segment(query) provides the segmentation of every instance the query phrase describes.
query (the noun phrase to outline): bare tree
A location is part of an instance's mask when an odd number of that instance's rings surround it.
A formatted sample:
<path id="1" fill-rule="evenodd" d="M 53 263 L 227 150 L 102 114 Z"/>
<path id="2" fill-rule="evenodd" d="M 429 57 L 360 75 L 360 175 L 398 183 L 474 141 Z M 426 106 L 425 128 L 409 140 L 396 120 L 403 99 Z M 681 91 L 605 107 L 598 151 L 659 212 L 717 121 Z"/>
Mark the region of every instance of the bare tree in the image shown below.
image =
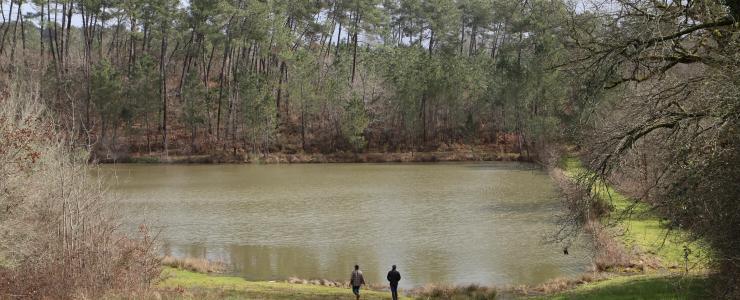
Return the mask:
<path id="1" fill-rule="evenodd" d="M 0 112 L 0 202 L 0 257 L 6 267 L 0 269 L 5 281 L 0 288 L 0 297 L 33 297 L 65 299 L 75 297 L 97 297 L 116 290 L 132 291 L 148 287 L 153 279 L 159 276 L 160 268 L 154 241 L 142 226 L 140 238 L 130 238 L 120 232 L 114 203 L 107 193 L 100 178 L 92 176 L 85 157 L 71 148 L 61 134 L 56 133 L 54 124 L 46 121 L 50 119 L 30 89 L 13 91 L 11 97 L 2 100 Z"/>
<path id="2" fill-rule="evenodd" d="M 737 200 L 740 164 L 738 148 L 740 144 L 740 72 L 738 12 L 736 1 L 642 1 L 618 0 L 582 13 L 574 12 L 570 23 L 572 55 L 566 69 L 581 76 L 579 95 L 582 106 L 587 107 L 583 124 L 587 134 L 583 136 L 589 167 L 596 172 L 582 180 L 589 186 L 616 179 L 626 172 L 639 175 L 642 182 L 636 191 L 642 200 L 650 202 L 656 211 L 670 220 L 669 227 L 685 229 L 692 233 L 692 240 L 703 240 L 712 245 L 714 262 L 722 274 L 723 297 L 737 297 L 740 293 L 740 251 L 740 205 Z"/>

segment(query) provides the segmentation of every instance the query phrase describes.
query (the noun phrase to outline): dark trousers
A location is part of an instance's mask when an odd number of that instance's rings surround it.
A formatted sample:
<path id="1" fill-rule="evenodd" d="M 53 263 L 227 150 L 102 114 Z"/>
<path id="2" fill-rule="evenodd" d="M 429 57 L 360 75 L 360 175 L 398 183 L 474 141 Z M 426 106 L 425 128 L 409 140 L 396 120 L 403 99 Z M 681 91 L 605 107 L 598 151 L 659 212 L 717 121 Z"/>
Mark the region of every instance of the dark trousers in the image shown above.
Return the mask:
<path id="1" fill-rule="evenodd" d="M 398 285 L 396 284 L 391 284 L 390 287 L 392 295 L 392 299 L 395 300 L 399 299 L 398 298 L 398 291 L 397 293 Z"/>

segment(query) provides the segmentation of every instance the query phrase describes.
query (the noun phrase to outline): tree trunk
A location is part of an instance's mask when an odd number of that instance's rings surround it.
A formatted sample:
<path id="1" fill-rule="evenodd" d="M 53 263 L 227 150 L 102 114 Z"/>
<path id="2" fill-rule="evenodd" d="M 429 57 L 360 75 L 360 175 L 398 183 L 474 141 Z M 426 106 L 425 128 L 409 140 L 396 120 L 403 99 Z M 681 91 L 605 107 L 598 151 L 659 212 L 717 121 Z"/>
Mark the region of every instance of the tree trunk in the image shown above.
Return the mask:
<path id="1" fill-rule="evenodd" d="M 341 23 L 339 23 L 339 29 L 337 37 L 337 44 L 335 50 L 335 60 L 336 62 L 339 58 L 339 50 L 341 41 L 342 27 Z"/>
<path id="2" fill-rule="evenodd" d="M 208 133 L 210 135 L 212 135 L 212 119 L 211 102 L 209 81 L 210 79 L 210 73 L 215 51 L 216 48 L 214 44 L 211 50 L 207 64 L 205 68 L 203 81 L 204 83 L 206 94 L 206 98 L 207 102 L 206 109 Z"/>
<path id="3" fill-rule="evenodd" d="M 428 50 L 430 58 L 433 54 L 434 38 L 434 30 L 431 30 L 431 32 L 429 44 Z"/>
<path id="4" fill-rule="evenodd" d="M 1 55 L 4 51 L 5 45 L 5 40 L 7 36 L 10 26 L 9 24 L 12 19 L 13 10 L 14 6 L 14 2 L 10 0 L 10 4 L 8 17 L 7 21 L 3 19 L 3 25 L 5 26 L 5 30 L 3 32 L 2 38 L 0 38 L 0 53 Z M 2 7 L 0 7 L 0 10 L 2 10 Z M 4 13 L 3 16 L 4 18 Z"/>
<path id="5" fill-rule="evenodd" d="M 427 140 L 427 136 L 426 115 L 426 108 L 427 96 L 425 91 L 422 96 L 421 104 L 421 108 L 420 115 L 421 113 L 422 133 L 422 140 L 423 144 L 426 144 Z"/>
<path id="6" fill-rule="evenodd" d="M 196 147 L 195 143 L 197 130 L 195 123 L 191 124 L 191 146 L 190 153 L 191 155 L 196 153 Z"/>
<path id="7" fill-rule="evenodd" d="M 73 6 L 71 3 L 69 6 L 69 11 L 67 12 L 66 27 L 65 40 L 64 45 L 65 67 L 66 68 L 66 64 L 68 63 L 69 57 L 70 35 L 71 37 L 71 24 L 73 12 Z"/>
<path id="8" fill-rule="evenodd" d="M 45 47 L 43 34 L 44 30 L 44 21 L 43 21 L 45 13 L 44 11 L 44 7 L 43 3 L 39 5 L 40 7 L 40 25 L 39 33 L 40 41 L 40 55 L 42 66 L 42 68 L 45 67 Z M 41 95 L 42 100 L 43 99 L 43 95 Z"/>
<path id="9" fill-rule="evenodd" d="M 470 42 L 469 49 L 469 56 L 475 56 L 476 54 L 476 47 L 477 31 L 478 27 L 474 20 L 474 23 L 471 30 Z"/>
<path id="10" fill-rule="evenodd" d="M 280 122 L 281 112 L 281 99 L 282 93 L 283 79 L 283 75 L 284 69 L 286 66 L 284 61 L 280 63 L 279 75 L 279 79 L 277 88 L 276 107 L 276 115 L 278 123 Z"/>
<path id="11" fill-rule="evenodd" d="M 27 63 L 26 58 L 27 57 L 26 52 L 26 46 L 25 27 L 23 17 L 24 16 L 20 14 L 20 8 L 19 11 L 19 18 L 21 30 L 21 37 L 22 47 L 23 53 L 22 53 L 24 64 L 24 65 Z"/>
<path id="12" fill-rule="evenodd" d="M 460 41 L 460 47 L 459 52 L 461 56 L 463 53 L 464 48 L 465 32 L 465 18 L 463 15 L 461 18 L 461 22 Z"/>
<path id="13" fill-rule="evenodd" d="M 129 40 L 130 42 L 129 46 L 128 61 L 128 73 L 131 74 L 133 66 L 134 66 L 135 62 L 135 37 L 136 23 L 136 19 L 132 18 L 131 19 L 130 30 L 129 34 L 130 36 Z"/>
<path id="14" fill-rule="evenodd" d="M 353 59 L 352 68 L 351 79 L 351 83 L 354 83 L 356 70 L 357 53 L 358 39 L 359 25 L 361 16 L 358 9 L 356 13 L 356 15 L 354 24 L 353 41 Z"/>
<path id="15" fill-rule="evenodd" d="M 192 57 L 191 52 L 192 47 L 194 40 L 195 36 L 196 28 L 194 27 L 191 34 L 190 39 L 188 43 L 184 48 L 185 52 L 185 57 L 183 61 L 182 71 L 178 89 L 180 95 L 182 96 L 185 79 L 188 72 Z"/>
<path id="16" fill-rule="evenodd" d="M 151 149 L 151 140 L 150 142 L 151 128 L 149 119 L 149 115 L 150 114 L 146 113 L 145 114 L 146 133 L 147 149 L 149 154 L 151 154 L 152 150 Z"/>
<path id="17" fill-rule="evenodd" d="M 166 68 L 167 64 L 166 59 L 168 27 L 166 24 L 163 24 L 161 45 L 160 64 L 160 79 L 161 83 L 160 87 L 160 91 L 162 103 L 162 121 L 163 139 L 164 155 L 166 159 L 168 156 L 168 145 L 167 114 L 168 116 L 167 107 L 167 95 Z"/>
<path id="18" fill-rule="evenodd" d="M 220 86 L 217 107 L 217 117 L 216 128 L 217 141 L 220 141 L 220 130 L 222 105 L 225 80 L 226 64 L 230 54 L 230 38 L 225 47 L 224 54 L 222 60 L 222 65 L 220 74 L 219 79 L 220 83 L 219 84 Z"/>

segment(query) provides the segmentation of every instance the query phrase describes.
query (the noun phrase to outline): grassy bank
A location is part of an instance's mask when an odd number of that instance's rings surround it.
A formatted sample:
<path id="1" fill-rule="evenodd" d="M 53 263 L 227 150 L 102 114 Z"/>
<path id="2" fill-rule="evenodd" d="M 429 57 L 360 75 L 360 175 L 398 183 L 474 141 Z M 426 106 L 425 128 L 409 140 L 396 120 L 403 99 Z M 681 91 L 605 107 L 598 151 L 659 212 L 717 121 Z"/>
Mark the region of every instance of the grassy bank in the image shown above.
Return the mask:
<path id="1" fill-rule="evenodd" d="M 617 272 L 607 279 L 577 286 L 573 289 L 558 293 L 535 297 L 535 299 L 703 299 L 709 296 L 709 280 L 706 275 L 707 267 L 705 259 L 707 251 L 703 245 L 686 242 L 687 233 L 679 231 L 668 231 L 666 221 L 652 211 L 647 204 L 629 198 L 606 184 L 597 184 L 592 191 L 598 200 L 608 203 L 612 211 L 600 221 L 604 223 L 611 223 L 616 225 L 613 238 L 635 259 L 652 259 L 658 261 L 658 265 L 651 268 L 642 268 L 638 271 L 611 270 Z M 575 181 L 590 173 L 577 158 L 570 157 L 563 159 L 560 167 L 570 180 Z M 689 266 L 689 273 L 684 269 Z"/>
<path id="2" fill-rule="evenodd" d="M 580 286 L 572 290 L 551 295 L 534 298 L 537 299 L 562 300 L 567 299 L 571 300 L 590 299 L 618 300 L 637 299 L 705 299 L 709 285 L 709 281 L 705 276 L 697 275 L 682 277 L 653 274 L 649 275 L 619 276 L 610 279 Z"/>
<path id="3" fill-rule="evenodd" d="M 592 191 L 600 201 L 610 204 L 612 211 L 602 222 L 616 222 L 617 233 L 616 238 L 624 245 L 625 249 L 649 255 L 659 260 L 662 268 L 679 270 L 685 268 L 688 259 L 688 265 L 691 270 L 700 272 L 705 271 L 706 265 L 704 259 L 707 253 L 706 248 L 699 244 L 686 242 L 687 233 L 680 230 L 669 231 L 667 221 L 654 213 L 647 204 L 630 198 L 617 191 L 611 186 L 604 184 L 596 184 Z M 573 180 L 583 177 L 588 172 L 577 158 L 570 157 L 563 160 L 562 167 L 566 175 Z"/>
<path id="4" fill-rule="evenodd" d="M 248 281 L 242 278 L 204 274 L 175 268 L 165 268 L 162 275 L 166 278 L 156 286 L 156 296 L 149 296 L 145 298 L 182 299 L 344 299 L 354 299 L 349 288 L 281 282 Z M 568 291 L 528 298 L 537 300 L 592 299 L 623 300 L 630 299 L 706 299 L 710 280 L 704 275 L 679 276 L 660 274 L 646 274 L 644 275 L 618 276 L 605 280 L 582 285 Z M 484 293 L 477 293 L 478 291 L 463 287 L 455 289 L 438 288 L 421 294 L 414 294 L 417 299 L 494 299 L 495 295 L 489 297 Z M 389 299 L 389 292 L 362 290 L 362 299 Z M 510 296 L 505 298 L 516 298 L 516 293 L 503 291 L 501 294 Z M 401 295 L 400 299 L 414 299 Z"/>
<path id="5" fill-rule="evenodd" d="M 248 281 L 239 277 L 217 276 L 204 274 L 167 267 L 163 272 L 164 280 L 157 285 L 157 289 L 167 298 L 174 299 L 299 299 L 353 299 L 354 296 L 349 288 L 304 284 L 296 284 L 284 282 L 272 282 Z M 382 292 L 363 289 L 361 293 L 363 299 L 388 299 L 391 292 Z M 410 299 L 402 296 L 401 299 Z"/>

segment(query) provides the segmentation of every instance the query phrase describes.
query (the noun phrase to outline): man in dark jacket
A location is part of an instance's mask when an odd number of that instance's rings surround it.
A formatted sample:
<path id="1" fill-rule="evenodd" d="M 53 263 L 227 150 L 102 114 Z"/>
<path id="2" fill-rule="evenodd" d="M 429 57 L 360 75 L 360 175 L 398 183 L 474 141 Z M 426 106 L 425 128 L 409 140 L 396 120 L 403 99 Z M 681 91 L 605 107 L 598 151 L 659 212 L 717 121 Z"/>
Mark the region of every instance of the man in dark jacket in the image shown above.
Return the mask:
<path id="1" fill-rule="evenodd" d="M 392 265 L 392 270 L 390 270 L 387 275 L 387 280 L 389 281 L 392 294 L 392 298 L 393 300 L 397 300 L 398 299 L 398 295 L 397 291 L 398 287 L 398 283 L 401 279 L 401 275 L 400 274 L 396 269 L 396 265 Z"/>

